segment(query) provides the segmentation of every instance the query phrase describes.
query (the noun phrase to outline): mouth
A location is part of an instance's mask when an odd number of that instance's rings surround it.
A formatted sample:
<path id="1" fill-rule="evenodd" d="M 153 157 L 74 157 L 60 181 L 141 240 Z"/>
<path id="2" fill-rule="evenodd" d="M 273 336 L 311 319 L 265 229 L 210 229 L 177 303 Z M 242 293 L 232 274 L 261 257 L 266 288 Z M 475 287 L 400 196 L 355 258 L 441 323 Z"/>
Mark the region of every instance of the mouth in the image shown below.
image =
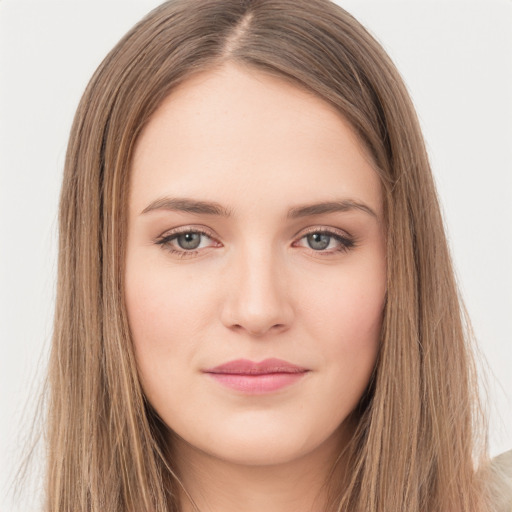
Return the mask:
<path id="1" fill-rule="evenodd" d="M 273 358 L 258 362 L 242 359 L 231 361 L 215 367 L 204 370 L 202 371 L 220 384 L 231 389 L 247 394 L 261 394 L 274 392 L 298 382 L 310 371 L 306 368 L 295 365 L 283 360 Z"/>

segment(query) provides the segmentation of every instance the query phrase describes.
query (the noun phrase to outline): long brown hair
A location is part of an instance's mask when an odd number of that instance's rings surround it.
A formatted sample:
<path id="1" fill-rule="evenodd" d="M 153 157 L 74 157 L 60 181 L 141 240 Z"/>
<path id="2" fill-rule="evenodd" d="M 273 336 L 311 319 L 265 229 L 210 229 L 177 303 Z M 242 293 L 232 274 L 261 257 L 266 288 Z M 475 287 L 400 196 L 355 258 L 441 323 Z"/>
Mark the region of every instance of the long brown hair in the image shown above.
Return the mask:
<path id="1" fill-rule="evenodd" d="M 194 74 L 228 62 L 269 73 L 306 89 L 336 107 L 352 125 L 372 155 L 383 186 L 387 238 L 387 296 L 379 358 L 368 393 L 361 402 L 356 433 L 344 457 L 350 462 L 349 478 L 333 489 L 329 511 L 380 512 L 487 511 L 484 487 L 476 469 L 485 456 L 484 430 L 480 425 L 477 386 L 468 335 L 454 277 L 436 193 L 419 125 L 411 101 L 397 70 L 379 44 L 351 15 L 327 0 L 173 0 L 158 7 L 131 30 L 107 56 L 90 81 L 76 113 L 68 147 L 61 198 L 58 290 L 49 375 L 47 512 L 179 511 L 178 480 L 164 440 L 165 428 L 143 396 L 138 377 L 123 298 L 127 198 L 132 152 L 139 133 L 164 98 L 179 84 Z"/>

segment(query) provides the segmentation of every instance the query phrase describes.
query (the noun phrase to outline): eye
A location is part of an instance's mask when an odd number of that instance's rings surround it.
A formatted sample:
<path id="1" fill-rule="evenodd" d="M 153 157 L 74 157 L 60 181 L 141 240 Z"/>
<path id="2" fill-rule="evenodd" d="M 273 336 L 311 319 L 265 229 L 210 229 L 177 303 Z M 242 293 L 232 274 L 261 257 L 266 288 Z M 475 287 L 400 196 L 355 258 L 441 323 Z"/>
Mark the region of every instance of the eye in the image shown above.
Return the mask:
<path id="1" fill-rule="evenodd" d="M 304 247 L 318 253 L 330 254 L 338 252 L 343 252 L 347 251 L 355 246 L 355 243 L 354 239 L 347 235 L 337 231 L 322 229 L 318 229 L 314 231 L 311 231 L 300 238 L 294 245 L 295 246 Z"/>
<path id="2" fill-rule="evenodd" d="M 208 231 L 201 229 L 184 228 L 171 231 L 166 233 L 155 241 L 156 244 L 161 246 L 171 253 L 181 257 L 185 257 L 194 256 L 202 250 L 211 247 L 218 247 L 223 246 Z M 298 241 L 293 244 L 296 247 L 303 247 L 308 249 L 315 253 L 323 254 L 327 255 L 340 252 L 345 252 L 355 246 L 355 240 L 348 235 L 329 229 L 317 229 L 311 231 L 300 237 Z"/>
<path id="3" fill-rule="evenodd" d="M 154 242 L 172 253 L 184 257 L 194 255 L 198 253 L 202 249 L 210 247 L 220 246 L 221 244 L 214 239 L 210 234 L 204 230 L 187 228 L 182 230 L 176 230 L 166 233 Z"/>
<path id="4" fill-rule="evenodd" d="M 181 234 L 177 235 L 174 239 L 177 243 L 179 247 L 185 250 L 192 250 L 196 249 L 200 246 L 202 239 L 205 235 L 201 233 L 195 232 L 188 232 Z"/>

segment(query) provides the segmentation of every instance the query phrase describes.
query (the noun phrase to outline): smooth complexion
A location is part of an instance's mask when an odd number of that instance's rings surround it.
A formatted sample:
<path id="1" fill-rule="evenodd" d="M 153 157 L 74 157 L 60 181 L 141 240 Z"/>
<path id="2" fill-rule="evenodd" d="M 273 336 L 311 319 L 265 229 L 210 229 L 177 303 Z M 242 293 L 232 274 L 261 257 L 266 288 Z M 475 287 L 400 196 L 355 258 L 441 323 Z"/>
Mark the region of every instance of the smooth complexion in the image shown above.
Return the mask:
<path id="1" fill-rule="evenodd" d="M 231 64 L 192 76 L 169 95 L 147 124 L 135 148 L 131 180 L 126 273 L 126 301 L 141 382 L 148 400 L 175 435 L 170 436 L 180 476 L 201 511 L 317 511 L 324 501 L 323 483 L 351 428 L 346 420 L 367 387 L 378 353 L 386 284 L 385 243 L 380 182 L 367 153 L 346 120 L 324 101 L 278 78 Z M 288 368 L 298 368 L 297 375 L 287 376 Z M 193 510 L 186 499 L 183 510 Z"/>

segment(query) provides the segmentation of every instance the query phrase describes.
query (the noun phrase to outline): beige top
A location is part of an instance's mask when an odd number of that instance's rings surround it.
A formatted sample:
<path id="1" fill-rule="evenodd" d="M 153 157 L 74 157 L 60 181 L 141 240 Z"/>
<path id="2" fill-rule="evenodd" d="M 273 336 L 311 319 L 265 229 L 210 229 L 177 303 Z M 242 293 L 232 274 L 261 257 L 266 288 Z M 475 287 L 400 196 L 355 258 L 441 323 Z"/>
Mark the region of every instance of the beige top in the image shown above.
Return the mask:
<path id="1" fill-rule="evenodd" d="M 492 474 L 491 491 L 494 498 L 495 508 L 496 512 L 512 512 L 512 449 L 496 457 L 492 461 L 491 468 Z"/>

